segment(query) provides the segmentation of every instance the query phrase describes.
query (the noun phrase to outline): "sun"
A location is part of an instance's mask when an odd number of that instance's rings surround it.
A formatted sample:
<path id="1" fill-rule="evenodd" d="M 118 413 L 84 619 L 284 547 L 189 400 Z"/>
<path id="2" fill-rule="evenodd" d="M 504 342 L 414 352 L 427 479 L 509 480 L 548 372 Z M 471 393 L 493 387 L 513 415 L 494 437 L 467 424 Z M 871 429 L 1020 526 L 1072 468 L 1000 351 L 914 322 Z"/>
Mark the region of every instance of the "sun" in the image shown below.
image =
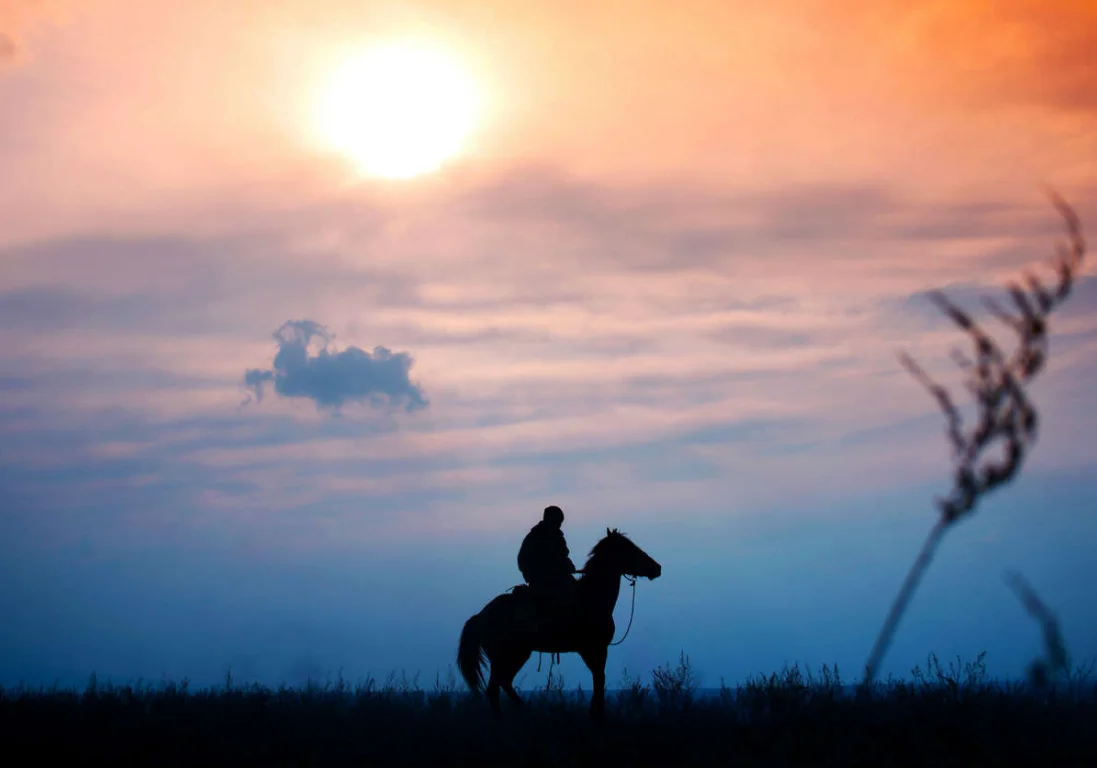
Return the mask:
<path id="1" fill-rule="evenodd" d="M 436 48 L 408 43 L 392 43 L 359 51 L 338 65 L 321 93 L 316 112 L 316 122 L 320 140 L 330 148 L 348 157 L 364 175 L 393 179 L 407 179 L 437 170 L 463 150 L 478 120 L 482 99 L 475 82 L 454 58 Z"/>

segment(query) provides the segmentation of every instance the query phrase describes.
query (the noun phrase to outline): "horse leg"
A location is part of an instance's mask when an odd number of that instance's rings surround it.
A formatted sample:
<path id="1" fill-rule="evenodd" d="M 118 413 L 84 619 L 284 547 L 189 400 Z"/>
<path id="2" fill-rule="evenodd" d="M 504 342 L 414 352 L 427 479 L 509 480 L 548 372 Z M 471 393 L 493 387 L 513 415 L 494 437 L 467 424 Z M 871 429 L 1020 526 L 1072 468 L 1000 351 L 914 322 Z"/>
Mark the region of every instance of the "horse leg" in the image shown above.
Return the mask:
<path id="1" fill-rule="evenodd" d="M 494 647 L 489 650 L 485 648 L 485 654 L 487 657 L 490 667 L 489 677 L 484 692 L 491 708 L 497 718 L 501 717 L 500 698 L 500 672 L 502 661 L 502 653 Z"/>
<path id="2" fill-rule="evenodd" d="M 514 704 L 520 707 L 524 707 L 524 703 L 514 688 L 513 683 L 514 678 L 528 660 L 532 650 L 524 653 L 516 653 L 512 659 L 508 659 L 508 663 L 506 668 L 500 676 L 500 683 L 503 690 Z"/>
<path id="3" fill-rule="evenodd" d="M 608 648 L 603 646 L 585 648 L 579 652 L 582 659 L 592 674 L 592 691 L 590 713 L 595 724 L 600 725 L 605 722 L 605 667 L 608 655 Z"/>
<path id="4" fill-rule="evenodd" d="M 500 696 L 500 682 L 496 672 L 495 663 L 492 667 L 485 691 L 485 695 L 493 712 L 497 717 L 501 717 Z"/>

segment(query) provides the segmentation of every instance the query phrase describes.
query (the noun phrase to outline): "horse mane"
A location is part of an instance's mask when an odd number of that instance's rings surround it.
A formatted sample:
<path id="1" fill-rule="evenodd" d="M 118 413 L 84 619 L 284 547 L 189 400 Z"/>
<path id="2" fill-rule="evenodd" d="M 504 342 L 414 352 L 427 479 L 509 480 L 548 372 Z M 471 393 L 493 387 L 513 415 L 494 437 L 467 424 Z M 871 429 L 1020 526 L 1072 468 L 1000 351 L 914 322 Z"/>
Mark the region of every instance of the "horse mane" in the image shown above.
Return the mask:
<path id="1" fill-rule="evenodd" d="M 588 554 L 586 565 L 584 567 L 584 571 L 593 563 L 598 556 L 606 551 L 610 543 L 615 539 L 619 538 L 631 542 L 628 538 L 626 534 L 620 531 L 616 528 L 611 529 L 607 528 L 607 534 L 598 542 L 594 545 Z"/>

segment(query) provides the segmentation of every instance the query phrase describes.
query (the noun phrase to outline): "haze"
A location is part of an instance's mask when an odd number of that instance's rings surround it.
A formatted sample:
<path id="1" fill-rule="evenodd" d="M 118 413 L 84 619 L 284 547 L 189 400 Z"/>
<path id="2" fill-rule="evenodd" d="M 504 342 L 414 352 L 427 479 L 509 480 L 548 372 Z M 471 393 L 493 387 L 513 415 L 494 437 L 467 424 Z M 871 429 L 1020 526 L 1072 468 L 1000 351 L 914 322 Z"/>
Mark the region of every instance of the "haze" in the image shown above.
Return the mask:
<path id="1" fill-rule="evenodd" d="M 631 636 L 609 654 L 610 685 L 623 667 L 641 674 L 686 652 L 707 686 L 798 663 L 836 663 L 853 679 L 949 484 L 949 452 L 937 406 L 897 362 L 902 348 L 960 392 L 948 351 L 965 340 L 924 297 L 938 287 L 968 308 L 1050 254 L 1062 225 L 1041 189 L 1051 184 L 1075 207 L 1092 242 L 1097 233 L 1097 7 L 1089 2 L 720 2 L 684 1 L 662 10 L 624 2 L 415 3 L 99 0 L 78 3 L 8 0 L 0 6 L 0 666 L 0 684 L 157 679 L 286 681 L 407 671 L 430 683 L 451 664 L 462 622 L 519 579 L 517 545 L 547 504 L 559 504 L 577 563 L 608 526 L 620 528 L 664 566 L 661 580 L 640 583 Z M 1001 580 L 1005 569 L 1020 570 L 1059 615 L 1073 657 L 1096 658 L 1095 559 L 1097 286 L 1091 257 L 1072 297 L 1052 318 L 1051 361 L 1031 390 L 1041 416 L 1040 440 L 1019 481 L 992 496 L 944 542 L 882 670 L 902 675 L 931 652 L 970 659 L 985 648 L 991 674 L 1017 677 L 1042 648 L 1039 630 Z M 460 151 L 436 172 L 397 181 L 362 177 L 348 157 L 318 147 L 310 131 L 317 94 L 348 50 L 403 37 L 432 40 L 459 55 L 491 105 Z M 567 683 L 590 685 L 580 661 L 564 657 Z M 524 685 L 544 681 L 531 663 Z"/>

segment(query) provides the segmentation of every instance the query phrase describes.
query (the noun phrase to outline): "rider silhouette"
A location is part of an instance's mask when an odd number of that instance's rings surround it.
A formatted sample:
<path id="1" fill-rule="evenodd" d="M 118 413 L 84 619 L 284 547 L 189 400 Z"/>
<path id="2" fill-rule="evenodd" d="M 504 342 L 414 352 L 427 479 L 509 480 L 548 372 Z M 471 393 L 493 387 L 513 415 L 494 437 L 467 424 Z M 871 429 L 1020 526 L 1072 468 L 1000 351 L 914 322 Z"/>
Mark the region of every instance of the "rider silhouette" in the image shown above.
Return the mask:
<path id="1" fill-rule="evenodd" d="M 569 555 L 569 551 L 561 527 L 565 516 L 559 506 L 552 505 L 544 508 L 543 519 L 531 528 L 522 543 L 518 556 L 518 565 L 534 599 L 541 604 L 557 610 L 564 608 L 570 603 L 575 586 L 573 575 L 578 571 Z"/>

